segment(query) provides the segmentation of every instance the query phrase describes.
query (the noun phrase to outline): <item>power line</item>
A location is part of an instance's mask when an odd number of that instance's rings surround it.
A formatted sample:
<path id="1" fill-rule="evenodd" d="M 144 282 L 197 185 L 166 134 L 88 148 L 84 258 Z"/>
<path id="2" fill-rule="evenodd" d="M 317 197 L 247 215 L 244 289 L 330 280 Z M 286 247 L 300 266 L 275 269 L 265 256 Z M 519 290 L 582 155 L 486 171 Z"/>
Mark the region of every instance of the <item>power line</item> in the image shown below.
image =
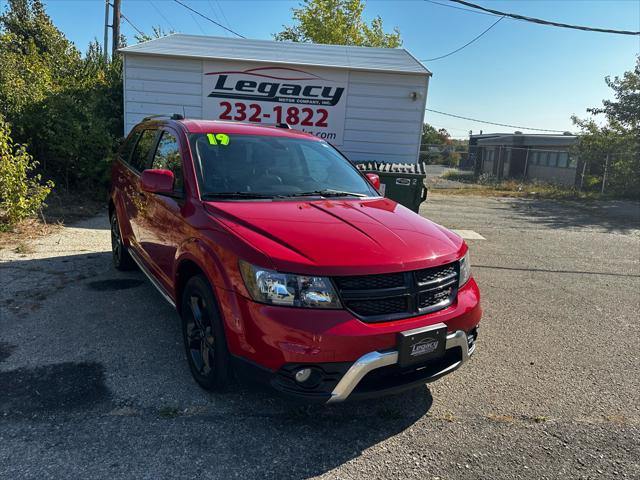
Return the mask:
<path id="1" fill-rule="evenodd" d="M 220 12 L 225 23 L 229 28 L 230 26 L 230 24 L 227 18 L 223 8 L 220 5 L 218 1 L 219 0 L 215 0 L 216 5 L 220 11 Z"/>
<path id="2" fill-rule="evenodd" d="M 194 13 L 189 12 L 190 15 L 192 19 L 197 26 L 200 31 L 203 35 L 206 35 L 206 33 L 204 29 L 201 25 L 199 21 L 197 19 L 193 14 Z"/>
<path id="3" fill-rule="evenodd" d="M 214 24 L 235 35 L 241 38 L 247 38 L 239 33 L 227 27 L 205 15 L 197 11 L 179 0 L 174 0 L 174 2 L 178 3 L 192 12 L 209 21 Z"/>
<path id="4" fill-rule="evenodd" d="M 457 49 L 444 55 L 437 57 L 428 59 L 420 60 L 424 62 L 429 61 L 433 61 L 445 58 L 458 52 L 470 45 L 483 36 L 501 21 L 506 17 L 502 16 L 490 26 L 481 33 L 475 37 L 470 41 Z"/>
<path id="5" fill-rule="evenodd" d="M 455 118 L 457 118 L 475 122 L 480 123 L 493 125 L 526 130 L 530 130 L 548 132 L 563 133 L 566 131 L 560 130 L 546 129 L 540 128 L 521 126 L 488 121 L 476 119 L 448 113 L 436 110 L 425 108 L 425 110 L 430 112 Z"/>
<path id="6" fill-rule="evenodd" d="M 163 13 L 155 4 L 152 0 L 147 0 L 158 13 L 167 23 L 172 30 L 175 30 L 174 26 L 172 24 L 169 20 Z"/>
<path id="7" fill-rule="evenodd" d="M 212 3 L 208 0 L 207 1 L 207 5 L 208 3 L 209 8 L 216 20 L 217 21 L 222 21 L 214 8 Z M 227 31 L 225 31 L 225 36 L 228 36 L 229 35 Z M 229 26 L 228 22 L 226 22 L 227 26 Z"/>
<path id="8" fill-rule="evenodd" d="M 475 14 L 480 14 L 488 16 L 500 16 L 489 13 L 479 11 L 448 4 L 447 4 L 432 0 L 423 0 L 425 1 L 433 4 L 438 5 L 445 7 L 459 10 L 464 11 Z"/>
<path id="9" fill-rule="evenodd" d="M 492 14 L 509 17 L 518 20 L 544 25 L 586 31 L 626 35 L 640 35 L 640 31 L 636 31 L 618 30 L 584 26 L 557 22 L 516 14 L 504 12 L 488 8 L 462 0 L 449 0 L 449 1 L 475 9 Z"/>
<path id="10" fill-rule="evenodd" d="M 137 33 L 143 37 L 146 37 L 146 34 L 135 26 L 123 13 L 120 13 L 120 17 L 126 21 Z"/>

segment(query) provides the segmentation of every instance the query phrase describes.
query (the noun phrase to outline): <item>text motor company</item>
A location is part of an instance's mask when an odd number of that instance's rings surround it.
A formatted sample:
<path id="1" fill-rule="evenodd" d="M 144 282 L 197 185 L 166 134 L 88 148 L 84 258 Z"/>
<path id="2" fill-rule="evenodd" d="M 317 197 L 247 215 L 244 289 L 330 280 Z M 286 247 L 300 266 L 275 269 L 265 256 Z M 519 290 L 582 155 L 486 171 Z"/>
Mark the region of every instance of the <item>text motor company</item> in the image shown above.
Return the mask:
<path id="1" fill-rule="evenodd" d="M 296 129 L 311 133 L 336 145 L 342 145 L 346 108 L 347 72 L 310 68 L 279 67 L 220 62 L 212 62 L 204 65 L 203 93 L 204 97 L 204 118 L 269 124 L 286 123 Z"/>

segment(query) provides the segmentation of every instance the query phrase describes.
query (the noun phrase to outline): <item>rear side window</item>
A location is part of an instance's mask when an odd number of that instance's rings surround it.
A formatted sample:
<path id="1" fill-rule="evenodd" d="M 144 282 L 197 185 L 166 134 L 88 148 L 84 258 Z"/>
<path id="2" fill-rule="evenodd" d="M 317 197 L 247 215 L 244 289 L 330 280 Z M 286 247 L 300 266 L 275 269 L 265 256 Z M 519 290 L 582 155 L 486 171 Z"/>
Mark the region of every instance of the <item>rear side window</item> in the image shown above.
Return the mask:
<path id="1" fill-rule="evenodd" d="M 130 157 L 133 149 L 136 144 L 138 138 L 140 133 L 139 131 L 133 131 L 127 138 L 122 145 L 120 149 L 120 157 L 124 162 L 129 163 Z"/>
<path id="2" fill-rule="evenodd" d="M 174 190 L 182 192 L 183 184 L 182 165 L 179 144 L 176 138 L 170 133 L 165 131 L 163 132 L 154 156 L 152 167 L 154 169 L 166 169 L 172 171 L 175 179 L 174 184 Z"/>
<path id="3" fill-rule="evenodd" d="M 147 163 L 149 155 L 154 143 L 156 131 L 154 130 L 144 130 L 140 136 L 132 155 L 129 164 L 135 169 L 140 172 L 147 168 Z"/>

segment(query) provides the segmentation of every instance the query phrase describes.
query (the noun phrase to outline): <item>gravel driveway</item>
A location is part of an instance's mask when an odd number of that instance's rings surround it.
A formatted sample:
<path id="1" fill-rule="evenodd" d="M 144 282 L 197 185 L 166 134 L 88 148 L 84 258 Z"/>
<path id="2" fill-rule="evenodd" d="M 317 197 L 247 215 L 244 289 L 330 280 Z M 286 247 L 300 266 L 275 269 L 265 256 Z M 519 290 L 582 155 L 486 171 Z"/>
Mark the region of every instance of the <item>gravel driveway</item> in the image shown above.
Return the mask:
<path id="1" fill-rule="evenodd" d="M 190 378 L 181 342 L 178 317 L 140 272 L 120 273 L 111 268 L 107 215 L 93 218 L 31 243 L 33 254 L 0 251 L 0 479 L 39 478 L 367 478 L 473 479 L 640 478 L 640 393 L 638 312 L 640 308 L 640 207 L 622 202 L 584 204 L 523 199 L 497 199 L 433 194 L 421 213 L 448 227 L 477 231 L 486 240 L 470 240 L 474 273 L 482 291 L 485 311 L 476 356 L 459 371 L 433 384 L 391 398 L 323 407 L 294 404 L 250 384 L 237 384 L 228 393 L 215 395 L 200 390 Z"/>

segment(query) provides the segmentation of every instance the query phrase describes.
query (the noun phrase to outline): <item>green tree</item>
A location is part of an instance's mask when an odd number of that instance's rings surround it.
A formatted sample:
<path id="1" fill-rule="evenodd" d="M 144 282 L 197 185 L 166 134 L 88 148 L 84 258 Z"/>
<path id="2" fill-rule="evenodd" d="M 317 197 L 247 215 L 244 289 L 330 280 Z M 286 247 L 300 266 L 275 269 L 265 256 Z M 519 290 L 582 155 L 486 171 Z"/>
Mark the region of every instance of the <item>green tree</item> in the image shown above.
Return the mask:
<path id="1" fill-rule="evenodd" d="M 606 83 L 613 91 L 613 99 L 603 101 L 603 106 L 586 109 L 593 115 L 603 115 L 606 123 L 599 125 L 594 118 L 583 119 L 573 116 L 572 120 L 581 130 L 579 145 L 574 150 L 585 169 L 585 186 L 601 187 L 606 169 L 606 190 L 623 196 L 640 197 L 640 56 L 637 56 L 634 70 L 626 71 L 622 77 L 605 78 Z"/>
<path id="2" fill-rule="evenodd" d="M 12 140 L 10 128 L 0 114 L 0 225 L 12 225 L 38 212 L 41 208 L 53 185 L 50 181 L 41 184 L 41 175 L 32 175 L 37 164 L 27 152 L 23 145 L 15 145 Z"/>
<path id="3" fill-rule="evenodd" d="M 66 80 L 74 75 L 81 60 L 79 52 L 75 48 L 53 24 L 45 12 L 41 0 L 9 0 L 7 9 L 0 17 L 0 112 L 9 122 L 16 123 L 20 126 L 19 117 L 28 104 L 42 100 L 48 95 L 59 90 Z M 22 128 L 15 128 L 15 135 L 22 137 Z"/>
<path id="4" fill-rule="evenodd" d="M 447 130 L 443 128 L 437 129 L 427 123 L 423 123 L 423 127 L 421 143 L 424 145 L 438 145 L 447 144 L 451 143 L 450 135 Z"/>
<path id="5" fill-rule="evenodd" d="M 384 33 L 382 20 L 378 15 L 373 19 L 370 25 L 362 18 L 365 5 L 364 0 L 304 0 L 298 8 L 292 8 L 294 25 L 290 26 L 284 26 L 284 30 L 274 35 L 275 39 L 279 41 L 308 42 L 324 44 L 363 46 L 385 48 L 395 48 L 402 45 L 399 28 L 395 27 L 392 33 Z"/>
<path id="6" fill-rule="evenodd" d="M 459 159 L 459 154 L 453 154 L 455 148 L 447 130 L 443 128 L 437 129 L 427 123 L 423 123 L 420 153 L 420 160 L 430 164 L 440 164 L 453 165 L 458 163 Z"/>
<path id="7" fill-rule="evenodd" d="M 12 126 L 14 141 L 27 145 L 27 149 L 39 163 L 39 170 L 67 190 L 84 190 L 101 195 L 100 187 L 105 185 L 109 162 L 122 134 L 122 61 L 118 55 L 114 61 L 106 61 L 97 42 L 91 43 L 84 57 L 52 23 L 40 0 L 11 0 L 6 10 L 0 17 L 0 112 Z"/>
<path id="8" fill-rule="evenodd" d="M 172 34 L 176 32 L 172 30 L 167 32 L 160 26 L 152 26 L 152 35 L 146 34 L 135 34 L 134 37 L 138 43 L 144 42 L 164 37 Z"/>

